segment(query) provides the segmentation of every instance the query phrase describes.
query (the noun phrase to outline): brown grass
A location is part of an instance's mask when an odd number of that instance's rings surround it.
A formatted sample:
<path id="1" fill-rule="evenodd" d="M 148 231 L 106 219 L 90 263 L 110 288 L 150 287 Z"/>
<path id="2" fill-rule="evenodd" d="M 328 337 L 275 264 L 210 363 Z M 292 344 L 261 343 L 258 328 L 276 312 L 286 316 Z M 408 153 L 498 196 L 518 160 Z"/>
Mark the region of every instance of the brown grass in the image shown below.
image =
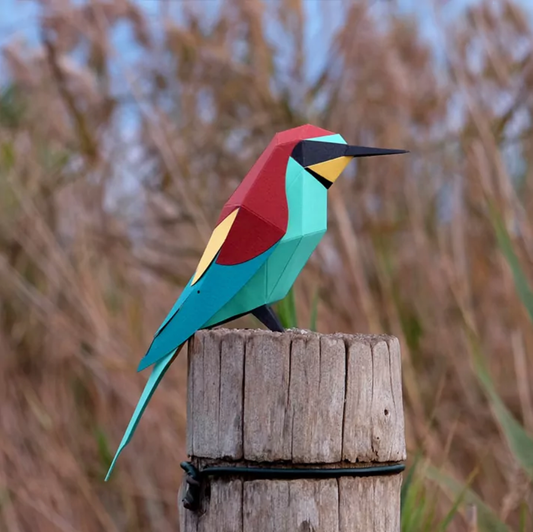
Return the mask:
<path id="1" fill-rule="evenodd" d="M 500 518 L 517 530 L 521 507 L 532 503 L 531 487 L 517 469 L 471 368 L 467 328 L 478 336 L 501 398 L 526 428 L 533 431 L 533 330 L 496 242 L 488 205 L 503 215 L 527 275 L 533 275 L 532 165 L 533 28 L 516 3 L 501 0 L 482 3 L 438 30 L 444 44 L 437 60 L 414 19 L 385 11 L 374 3 L 346 2 L 344 23 L 335 32 L 326 64 L 315 81 L 308 81 L 306 63 L 314 61 L 304 45 L 305 4 L 300 0 L 272 2 L 226 0 L 211 28 L 202 27 L 203 2 L 160 2 L 159 14 L 149 16 L 131 1 L 42 2 L 42 47 L 31 47 L 14 40 L 2 50 L 8 80 L 0 104 L 0 526 L 8 532 L 176 530 L 176 494 L 184 452 L 184 357 L 176 362 L 161 386 L 110 483 L 103 484 L 104 470 L 136 403 L 146 376 L 134 372 L 153 334 L 194 269 L 223 203 L 276 131 L 308 122 L 339 132 L 352 143 L 411 149 L 410 157 L 365 160 L 331 189 L 329 232 L 294 287 L 301 326 L 308 327 L 314 293 L 319 292 L 318 331 L 385 332 L 399 336 L 402 346 L 408 444 L 411 457 L 418 449 L 431 462 L 463 482 L 478 467 L 472 487 Z M 110 38 L 118 23 L 130 26 L 138 56 L 129 60 Z M 475 511 L 468 508 L 453 520 L 450 531 L 474 530 Z M 292 38 L 290 52 L 280 53 L 264 32 L 275 21 L 280 43 Z M 439 494 L 436 519 L 446 513 L 451 503 Z M 317 6 L 326 27 L 331 21 L 325 1 Z M 439 17 L 447 7 L 435 1 L 435 13 Z"/>

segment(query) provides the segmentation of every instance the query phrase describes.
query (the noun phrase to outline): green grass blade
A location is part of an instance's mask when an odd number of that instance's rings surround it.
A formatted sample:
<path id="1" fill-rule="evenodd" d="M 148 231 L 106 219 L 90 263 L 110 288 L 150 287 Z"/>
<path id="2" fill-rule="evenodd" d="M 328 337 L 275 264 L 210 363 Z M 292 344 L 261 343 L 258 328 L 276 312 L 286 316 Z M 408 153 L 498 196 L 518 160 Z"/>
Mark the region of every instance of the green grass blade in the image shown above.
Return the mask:
<path id="1" fill-rule="evenodd" d="M 408 470 L 406 477 L 402 483 L 401 496 L 401 528 L 402 532 L 435 532 L 437 525 L 435 518 L 435 512 L 437 501 L 435 493 L 428 490 L 424 480 L 424 475 L 420 470 L 418 464 L 421 458 L 421 454 L 418 451 L 413 464 Z"/>
<path id="2" fill-rule="evenodd" d="M 500 520 L 497 516 L 471 489 L 442 472 L 432 466 L 428 466 L 426 470 L 426 476 L 435 483 L 442 489 L 450 493 L 455 497 L 462 496 L 462 502 L 475 505 L 478 512 L 478 522 L 480 526 L 480 531 L 487 532 L 511 532 L 507 525 Z"/>
<path id="3" fill-rule="evenodd" d="M 99 427 L 95 431 L 95 437 L 97 444 L 99 457 L 104 470 L 108 469 L 111 463 L 113 458 L 113 454 L 110 448 L 107 437 L 104 431 Z"/>
<path id="4" fill-rule="evenodd" d="M 284 328 L 288 329 L 291 328 L 297 328 L 298 326 L 297 314 L 296 309 L 294 293 L 294 289 L 292 287 L 291 289 L 285 298 L 278 303 L 276 310 L 282 324 Z"/>
<path id="5" fill-rule="evenodd" d="M 477 377 L 490 401 L 493 411 L 510 448 L 518 462 L 533 481 L 533 439 L 507 409 L 498 394 L 483 359 L 477 340 L 473 339 L 474 364 Z M 490 215 L 496 234 L 498 245 L 511 270 L 516 291 L 527 311 L 531 320 L 533 321 L 533 293 L 514 249 L 512 241 L 506 228 L 502 217 L 493 205 L 489 204 Z"/>
<path id="6" fill-rule="evenodd" d="M 516 291 L 527 311 L 531 320 L 533 321 L 533 293 L 530 287 L 526 276 L 520 264 L 517 254 L 515 253 L 514 246 L 501 216 L 493 205 L 489 204 L 489 209 L 491 218 L 496 234 L 498 245 L 510 268 L 512 273 Z"/>
<path id="7" fill-rule="evenodd" d="M 474 366 L 476 375 L 481 385 L 489 400 L 495 416 L 509 447 L 518 463 L 527 474 L 533 481 L 533 439 L 513 416 L 502 401 L 497 392 L 481 353 L 478 343 L 475 339 L 471 338 Z"/>
<path id="8" fill-rule="evenodd" d="M 312 304 L 310 322 L 309 329 L 312 331 L 316 331 L 316 326 L 318 313 L 319 295 L 319 289 L 317 288 L 314 295 Z"/>
<path id="9" fill-rule="evenodd" d="M 475 475 L 474 471 L 467 480 L 462 489 L 456 496 L 452 506 L 445 517 L 441 522 L 439 526 L 439 532 L 445 532 L 458 512 L 460 505 L 464 502 L 466 494 Z"/>
<path id="10" fill-rule="evenodd" d="M 403 480 L 401 490 L 401 501 L 400 506 L 402 512 L 403 510 L 411 488 L 415 480 L 415 475 L 418 470 L 418 465 L 422 456 L 419 450 L 414 458 L 412 466 L 408 469 L 406 474 Z"/>
<path id="11" fill-rule="evenodd" d="M 526 503 L 522 503 L 520 507 L 520 517 L 519 532 L 526 532 L 527 511 L 527 507 L 528 508 Z"/>
<path id="12" fill-rule="evenodd" d="M 17 128 L 21 125 L 23 117 L 26 113 L 26 104 L 23 99 L 21 90 L 13 83 L 7 86 L 0 88 L 0 125 L 12 130 Z"/>

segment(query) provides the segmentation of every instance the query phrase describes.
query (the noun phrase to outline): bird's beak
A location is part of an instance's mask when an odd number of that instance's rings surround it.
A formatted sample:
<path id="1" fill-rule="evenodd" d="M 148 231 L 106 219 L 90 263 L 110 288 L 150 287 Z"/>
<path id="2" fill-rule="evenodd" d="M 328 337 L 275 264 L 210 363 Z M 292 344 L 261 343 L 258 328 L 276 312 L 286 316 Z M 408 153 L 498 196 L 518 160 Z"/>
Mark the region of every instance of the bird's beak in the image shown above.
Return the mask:
<path id="1" fill-rule="evenodd" d="M 307 166 L 307 169 L 311 171 L 325 180 L 329 183 L 333 184 L 353 158 L 409 153 L 405 150 L 391 149 L 386 149 L 348 145 L 336 145 L 335 147 L 333 157 L 325 161 Z M 342 146 L 344 148 L 341 156 L 338 152 L 338 149 Z"/>

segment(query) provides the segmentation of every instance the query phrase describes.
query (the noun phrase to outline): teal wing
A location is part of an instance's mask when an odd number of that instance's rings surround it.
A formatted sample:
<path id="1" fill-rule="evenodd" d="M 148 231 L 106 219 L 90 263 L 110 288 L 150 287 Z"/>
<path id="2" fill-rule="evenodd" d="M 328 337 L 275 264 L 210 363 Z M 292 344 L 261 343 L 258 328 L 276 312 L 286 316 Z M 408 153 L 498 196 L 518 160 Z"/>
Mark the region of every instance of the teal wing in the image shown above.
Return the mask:
<path id="1" fill-rule="evenodd" d="M 146 355 L 139 366 L 140 371 L 154 363 L 154 367 L 128 426 L 106 477 L 108 479 L 119 455 L 131 439 L 141 417 L 148 403 L 160 381 L 180 348 L 194 333 L 205 325 L 213 315 L 237 294 L 262 266 L 274 250 L 276 245 L 253 259 L 240 264 L 228 266 L 217 264 L 215 259 L 199 280 L 193 284 L 193 279 L 191 279 L 157 333 Z"/>
<path id="2" fill-rule="evenodd" d="M 186 289 L 186 294 L 176 312 L 160 329 L 154 339 L 147 353 L 139 365 L 139 372 L 166 356 L 183 343 L 206 324 L 211 317 L 239 292 L 261 267 L 271 254 L 277 245 L 274 246 L 255 258 L 240 264 L 226 266 L 213 262 L 200 280 L 194 284 L 189 283 Z"/>

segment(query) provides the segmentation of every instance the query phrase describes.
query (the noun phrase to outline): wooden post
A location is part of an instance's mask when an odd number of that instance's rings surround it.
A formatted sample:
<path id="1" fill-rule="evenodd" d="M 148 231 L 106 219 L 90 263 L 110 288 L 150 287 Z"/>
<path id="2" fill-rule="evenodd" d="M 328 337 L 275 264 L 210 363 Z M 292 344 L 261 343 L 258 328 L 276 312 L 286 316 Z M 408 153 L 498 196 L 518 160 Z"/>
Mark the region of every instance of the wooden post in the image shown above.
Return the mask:
<path id="1" fill-rule="evenodd" d="M 254 330 L 215 330 L 198 332 L 189 344 L 187 453 L 195 467 L 230 465 L 262 467 L 298 467 L 331 468 L 365 466 L 399 463 L 406 459 L 402 400 L 400 348 L 397 338 L 383 335 L 328 335 L 292 330 L 282 333 Z M 346 476 L 322 479 L 260 480 L 236 475 L 207 478 L 202 490 L 201 506 L 195 513 L 180 506 L 180 531 L 186 532 L 400 532 L 400 500 L 401 474 L 363 477 Z"/>

